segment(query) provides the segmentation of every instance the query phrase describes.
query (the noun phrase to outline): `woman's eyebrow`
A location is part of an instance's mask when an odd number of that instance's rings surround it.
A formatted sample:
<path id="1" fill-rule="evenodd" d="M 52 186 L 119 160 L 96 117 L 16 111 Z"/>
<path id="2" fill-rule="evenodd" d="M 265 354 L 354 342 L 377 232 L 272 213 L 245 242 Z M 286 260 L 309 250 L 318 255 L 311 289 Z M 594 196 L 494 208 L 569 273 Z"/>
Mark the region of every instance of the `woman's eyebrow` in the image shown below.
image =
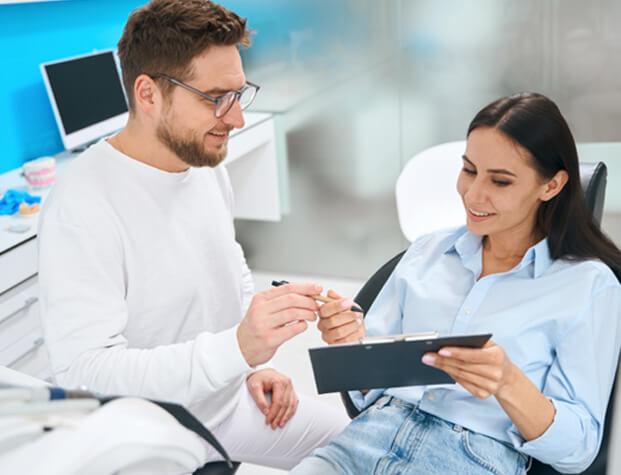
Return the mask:
<path id="1" fill-rule="evenodd" d="M 500 174 L 504 174 L 509 175 L 515 177 L 517 177 L 518 176 L 514 173 L 508 170 L 504 169 L 488 169 L 487 171 L 490 173 Z"/>
<path id="2" fill-rule="evenodd" d="M 468 159 L 468 158 L 464 153 L 461 158 L 469 164 L 475 167 L 476 169 L 476 167 L 472 161 Z"/>
<path id="3" fill-rule="evenodd" d="M 505 174 L 510 176 L 517 177 L 518 176 L 514 173 L 508 170 L 504 169 L 488 169 L 487 172 L 490 173 L 501 174 Z M 468 163 L 476 168 L 476 167 L 472 161 L 468 159 L 468 157 L 464 154 L 462 157 L 464 161 L 468 162 Z"/>

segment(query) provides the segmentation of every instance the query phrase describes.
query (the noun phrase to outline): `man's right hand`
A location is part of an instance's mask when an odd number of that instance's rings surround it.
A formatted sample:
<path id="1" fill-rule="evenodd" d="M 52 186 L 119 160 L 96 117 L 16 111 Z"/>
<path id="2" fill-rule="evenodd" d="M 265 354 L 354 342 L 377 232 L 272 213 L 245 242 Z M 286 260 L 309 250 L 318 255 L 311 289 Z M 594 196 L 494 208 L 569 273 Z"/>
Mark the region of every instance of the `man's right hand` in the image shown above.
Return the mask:
<path id="1" fill-rule="evenodd" d="M 237 338 L 242 354 L 249 365 L 254 367 L 270 360 L 280 345 L 291 338 L 306 330 L 308 321 L 315 321 L 317 317 L 318 305 L 310 296 L 322 294 L 322 287 L 314 283 L 291 283 L 266 290 L 255 295 L 244 318 L 238 327 Z"/>

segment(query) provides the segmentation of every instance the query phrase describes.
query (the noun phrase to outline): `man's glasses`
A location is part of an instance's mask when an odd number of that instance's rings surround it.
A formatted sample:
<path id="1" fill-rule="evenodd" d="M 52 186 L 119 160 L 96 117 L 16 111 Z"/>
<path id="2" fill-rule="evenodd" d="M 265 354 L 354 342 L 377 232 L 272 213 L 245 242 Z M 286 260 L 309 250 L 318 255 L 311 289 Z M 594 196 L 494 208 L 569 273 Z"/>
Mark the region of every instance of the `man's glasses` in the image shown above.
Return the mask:
<path id="1" fill-rule="evenodd" d="M 223 95 L 218 97 L 212 97 L 192 87 L 169 76 L 161 73 L 160 72 L 149 77 L 154 78 L 161 78 L 169 81 L 176 85 L 186 89 L 200 96 L 205 99 L 215 103 L 214 113 L 216 118 L 220 118 L 227 114 L 237 99 L 242 110 L 245 110 L 253 101 L 260 87 L 253 83 L 247 81 L 245 85 L 240 89 L 227 92 Z"/>

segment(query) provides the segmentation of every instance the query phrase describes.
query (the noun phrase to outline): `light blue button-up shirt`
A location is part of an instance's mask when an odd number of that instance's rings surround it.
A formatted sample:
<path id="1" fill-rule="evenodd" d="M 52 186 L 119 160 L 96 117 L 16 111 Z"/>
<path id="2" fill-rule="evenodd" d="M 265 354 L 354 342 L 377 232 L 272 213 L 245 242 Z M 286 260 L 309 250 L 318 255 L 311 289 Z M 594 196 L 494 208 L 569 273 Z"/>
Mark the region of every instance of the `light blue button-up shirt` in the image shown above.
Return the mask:
<path id="1" fill-rule="evenodd" d="M 508 356 L 556 407 L 556 414 L 550 427 L 537 439 L 525 441 L 495 398 L 477 399 L 458 384 L 396 388 L 370 391 L 365 397 L 359 392 L 351 392 L 352 399 L 360 410 L 384 393 L 418 405 L 422 410 L 454 423 L 513 445 L 516 449 L 562 471 L 582 471 L 593 461 L 601 442 L 605 412 L 616 369 L 620 349 L 621 286 L 612 271 L 600 261 L 551 260 L 546 238 L 528 250 L 520 263 L 509 271 L 479 278 L 482 270 L 482 238 L 461 228 L 424 235 L 415 242 L 404 255 L 370 309 L 364 322 L 369 336 L 435 331 L 442 335 L 492 333 L 492 340 L 503 348 Z"/>

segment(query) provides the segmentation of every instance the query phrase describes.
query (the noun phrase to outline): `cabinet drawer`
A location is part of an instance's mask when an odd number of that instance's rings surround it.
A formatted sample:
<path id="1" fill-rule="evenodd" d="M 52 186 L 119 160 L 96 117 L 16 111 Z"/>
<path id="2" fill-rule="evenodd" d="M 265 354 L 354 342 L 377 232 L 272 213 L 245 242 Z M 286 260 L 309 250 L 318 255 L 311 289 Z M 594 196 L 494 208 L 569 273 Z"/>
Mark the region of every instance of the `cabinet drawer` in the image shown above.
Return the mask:
<path id="1" fill-rule="evenodd" d="M 11 358 L 10 365 L 11 369 L 39 378 L 48 382 L 52 382 L 51 369 L 47 353 L 41 332 L 36 330 L 18 342 L 6 352 L 6 356 Z"/>
<path id="2" fill-rule="evenodd" d="M 37 241 L 35 236 L 29 240 L 15 247 L 0 254 L 0 289 L 0 294 L 29 278 L 37 273 Z"/>
<path id="3" fill-rule="evenodd" d="M 0 364 L 7 365 L 8 361 L 2 357 L 4 351 L 13 345 L 24 337 L 40 327 L 40 322 L 38 314 L 38 298 L 37 293 L 38 287 L 36 277 L 33 277 L 7 292 L 0 297 Z"/>
<path id="4" fill-rule="evenodd" d="M 25 335 L 10 346 L 1 350 L 0 353 L 0 364 L 14 369 L 25 359 L 37 351 L 43 344 L 43 337 L 40 328 L 35 328 L 33 331 Z"/>

